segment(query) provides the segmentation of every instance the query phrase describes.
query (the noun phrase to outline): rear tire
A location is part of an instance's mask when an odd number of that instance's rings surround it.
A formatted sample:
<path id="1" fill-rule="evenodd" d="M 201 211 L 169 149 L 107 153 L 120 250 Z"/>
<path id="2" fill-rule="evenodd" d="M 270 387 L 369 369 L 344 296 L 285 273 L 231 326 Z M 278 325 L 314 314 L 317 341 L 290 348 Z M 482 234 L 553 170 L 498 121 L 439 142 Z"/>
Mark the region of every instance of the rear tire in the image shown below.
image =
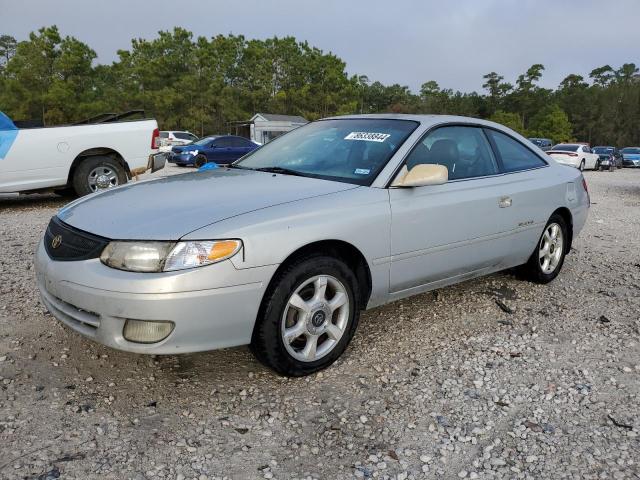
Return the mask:
<path id="1" fill-rule="evenodd" d="M 358 284 L 355 275 L 345 263 L 339 259 L 318 253 L 295 261 L 280 271 L 270 284 L 262 303 L 252 337 L 250 347 L 257 359 L 280 374 L 288 376 L 302 376 L 311 374 L 327 367 L 340 357 L 348 345 L 357 327 L 360 311 Z"/>
<path id="2" fill-rule="evenodd" d="M 118 161 L 111 157 L 103 156 L 92 156 L 84 159 L 76 168 L 74 172 L 72 182 L 73 188 L 78 196 L 82 196 L 99 191 L 106 190 L 127 183 L 127 175 L 125 169 Z"/>
<path id="3" fill-rule="evenodd" d="M 524 278 L 533 282 L 543 284 L 549 283 L 556 278 L 562 268 L 567 251 L 569 238 L 567 225 L 563 217 L 558 214 L 553 214 L 547 223 L 534 251 L 526 264 L 522 266 L 520 270 Z"/>

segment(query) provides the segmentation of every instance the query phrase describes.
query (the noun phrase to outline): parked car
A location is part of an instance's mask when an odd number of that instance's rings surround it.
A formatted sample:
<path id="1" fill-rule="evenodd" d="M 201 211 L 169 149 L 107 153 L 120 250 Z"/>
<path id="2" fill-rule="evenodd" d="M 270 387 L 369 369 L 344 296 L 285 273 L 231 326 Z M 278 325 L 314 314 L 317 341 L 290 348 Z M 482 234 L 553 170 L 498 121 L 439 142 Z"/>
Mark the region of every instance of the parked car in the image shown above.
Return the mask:
<path id="1" fill-rule="evenodd" d="M 610 165 L 613 164 L 618 168 L 622 168 L 623 164 L 622 159 L 622 155 L 619 150 L 615 147 L 611 146 L 597 146 L 592 149 L 592 152 L 599 155 L 599 159 L 596 165 L 596 169 L 609 168 Z"/>
<path id="2" fill-rule="evenodd" d="M 70 204 L 52 218 L 36 253 L 36 275 L 44 306 L 65 325 L 91 339 L 117 349 L 148 354 L 176 354 L 249 344 L 259 360 L 284 375 L 306 375 L 328 366 L 342 354 L 357 329 L 360 310 L 516 266 L 527 279 L 544 284 L 558 276 L 573 241 L 586 222 L 589 204 L 587 185 L 580 171 L 560 165 L 512 130 L 492 122 L 461 116 L 381 115 L 336 117 L 313 122 L 283 135 L 226 168 L 169 177 L 129 185 Z"/>
<path id="3" fill-rule="evenodd" d="M 544 151 L 547 151 L 551 149 L 552 145 L 553 144 L 551 139 L 541 138 L 529 138 L 528 140 L 530 141 Z"/>
<path id="4" fill-rule="evenodd" d="M 159 149 L 163 152 L 170 152 L 173 146 L 182 145 L 186 145 L 194 142 L 198 140 L 198 137 L 190 132 L 186 131 L 160 131 L 159 138 L 160 136 L 160 145 Z"/>
<path id="5" fill-rule="evenodd" d="M 587 144 L 581 143 L 576 143 L 574 144 L 559 144 L 555 145 L 549 150 L 546 153 L 559 163 L 576 167 L 580 170 L 589 169 L 598 169 L 599 155 L 592 153 L 590 148 Z"/>
<path id="6" fill-rule="evenodd" d="M 215 162 L 222 165 L 229 164 L 259 147 L 259 145 L 243 137 L 228 135 L 222 136 L 209 136 L 188 145 L 173 147 L 167 161 L 181 166 L 185 166 L 189 165 L 199 167 L 208 162 Z"/>
<path id="7" fill-rule="evenodd" d="M 620 150 L 623 157 L 623 167 L 640 167 L 640 147 L 626 147 Z"/>
<path id="8" fill-rule="evenodd" d="M 162 168 L 164 160 L 152 156 L 157 152 L 159 131 L 155 120 L 149 119 L 124 121 L 128 114 L 105 114 L 75 125 L 34 128 L 18 128 L 7 115 L 0 112 L 0 193 L 16 192 L 33 193 L 54 190 L 75 193 L 79 196 L 115 187 L 148 170 Z"/>

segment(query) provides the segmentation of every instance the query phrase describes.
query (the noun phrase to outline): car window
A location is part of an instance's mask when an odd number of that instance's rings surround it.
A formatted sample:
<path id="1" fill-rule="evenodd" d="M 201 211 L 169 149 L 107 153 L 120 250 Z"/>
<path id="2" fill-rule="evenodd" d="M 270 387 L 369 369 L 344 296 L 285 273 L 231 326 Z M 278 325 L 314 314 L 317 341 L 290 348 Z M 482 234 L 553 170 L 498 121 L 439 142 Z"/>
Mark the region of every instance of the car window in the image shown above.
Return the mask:
<path id="1" fill-rule="evenodd" d="M 161 138 L 165 138 L 163 139 L 169 138 L 169 133 L 165 131 L 161 131 L 159 134 L 160 139 Z"/>
<path id="2" fill-rule="evenodd" d="M 214 141 L 212 145 L 218 148 L 228 148 L 234 146 L 233 143 L 233 138 L 225 137 L 224 138 L 220 138 Z"/>
<path id="3" fill-rule="evenodd" d="M 233 147 L 249 147 L 250 145 L 250 141 L 241 137 L 233 137 L 232 136 L 231 141 Z"/>
<path id="4" fill-rule="evenodd" d="M 502 161 L 503 167 L 505 172 L 512 172 L 545 166 L 546 164 L 540 157 L 516 140 L 505 134 L 493 130 L 487 129 L 488 133 L 494 142 L 498 153 Z"/>
<path id="5" fill-rule="evenodd" d="M 393 119 L 357 118 L 322 120 L 310 123 L 286 133 L 255 149 L 234 165 L 239 168 L 288 170 L 295 174 L 367 186 L 371 184 L 393 155 L 418 125 L 416 121 Z"/>
<path id="6" fill-rule="evenodd" d="M 407 168 L 410 169 L 419 164 L 437 164 L 447 166 L 450 180 L 462 179 L 492 175 L 498 173 L 497 165 L 489 144 L 481 128 L 461 126 L 440 127 L 425 136 L 408 156 L 406 162 Z"/>
<path id="7" fill-rule="evenodd" d="M 188 140 L 193 140 L 194 137 L 191 135 L 185 132 L 174 132 L 174 136 L 179 139 Z"/>

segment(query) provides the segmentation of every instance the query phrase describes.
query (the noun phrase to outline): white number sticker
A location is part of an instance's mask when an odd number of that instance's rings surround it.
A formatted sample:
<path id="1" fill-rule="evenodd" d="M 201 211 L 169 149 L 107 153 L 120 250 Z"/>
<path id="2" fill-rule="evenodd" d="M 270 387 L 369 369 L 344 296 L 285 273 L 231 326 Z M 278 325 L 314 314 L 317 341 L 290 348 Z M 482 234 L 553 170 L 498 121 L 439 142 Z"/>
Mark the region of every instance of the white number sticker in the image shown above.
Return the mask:
<path id="1" fill-rule="evenodd" d="M 389 134 L 369 132 L 351 132 L 343 139 L 348 140 L 356 140 L 378 142 L 384 142 L 391 135 Z"/>

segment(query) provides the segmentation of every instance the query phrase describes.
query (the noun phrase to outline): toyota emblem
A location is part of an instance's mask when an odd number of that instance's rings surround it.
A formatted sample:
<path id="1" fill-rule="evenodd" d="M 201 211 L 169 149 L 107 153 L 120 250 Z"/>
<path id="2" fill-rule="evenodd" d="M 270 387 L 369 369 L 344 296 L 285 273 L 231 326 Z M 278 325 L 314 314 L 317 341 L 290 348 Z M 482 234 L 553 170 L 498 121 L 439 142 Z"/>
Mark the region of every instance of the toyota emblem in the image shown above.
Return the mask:
<path id="1" fill-rule="evenodd" d="M 52 239 L 51 243 L 51 247 L 54 249 L 56 249 L 61 245 L 62 241 L 62 237 L 61 235 L 57 235 Z"/>

